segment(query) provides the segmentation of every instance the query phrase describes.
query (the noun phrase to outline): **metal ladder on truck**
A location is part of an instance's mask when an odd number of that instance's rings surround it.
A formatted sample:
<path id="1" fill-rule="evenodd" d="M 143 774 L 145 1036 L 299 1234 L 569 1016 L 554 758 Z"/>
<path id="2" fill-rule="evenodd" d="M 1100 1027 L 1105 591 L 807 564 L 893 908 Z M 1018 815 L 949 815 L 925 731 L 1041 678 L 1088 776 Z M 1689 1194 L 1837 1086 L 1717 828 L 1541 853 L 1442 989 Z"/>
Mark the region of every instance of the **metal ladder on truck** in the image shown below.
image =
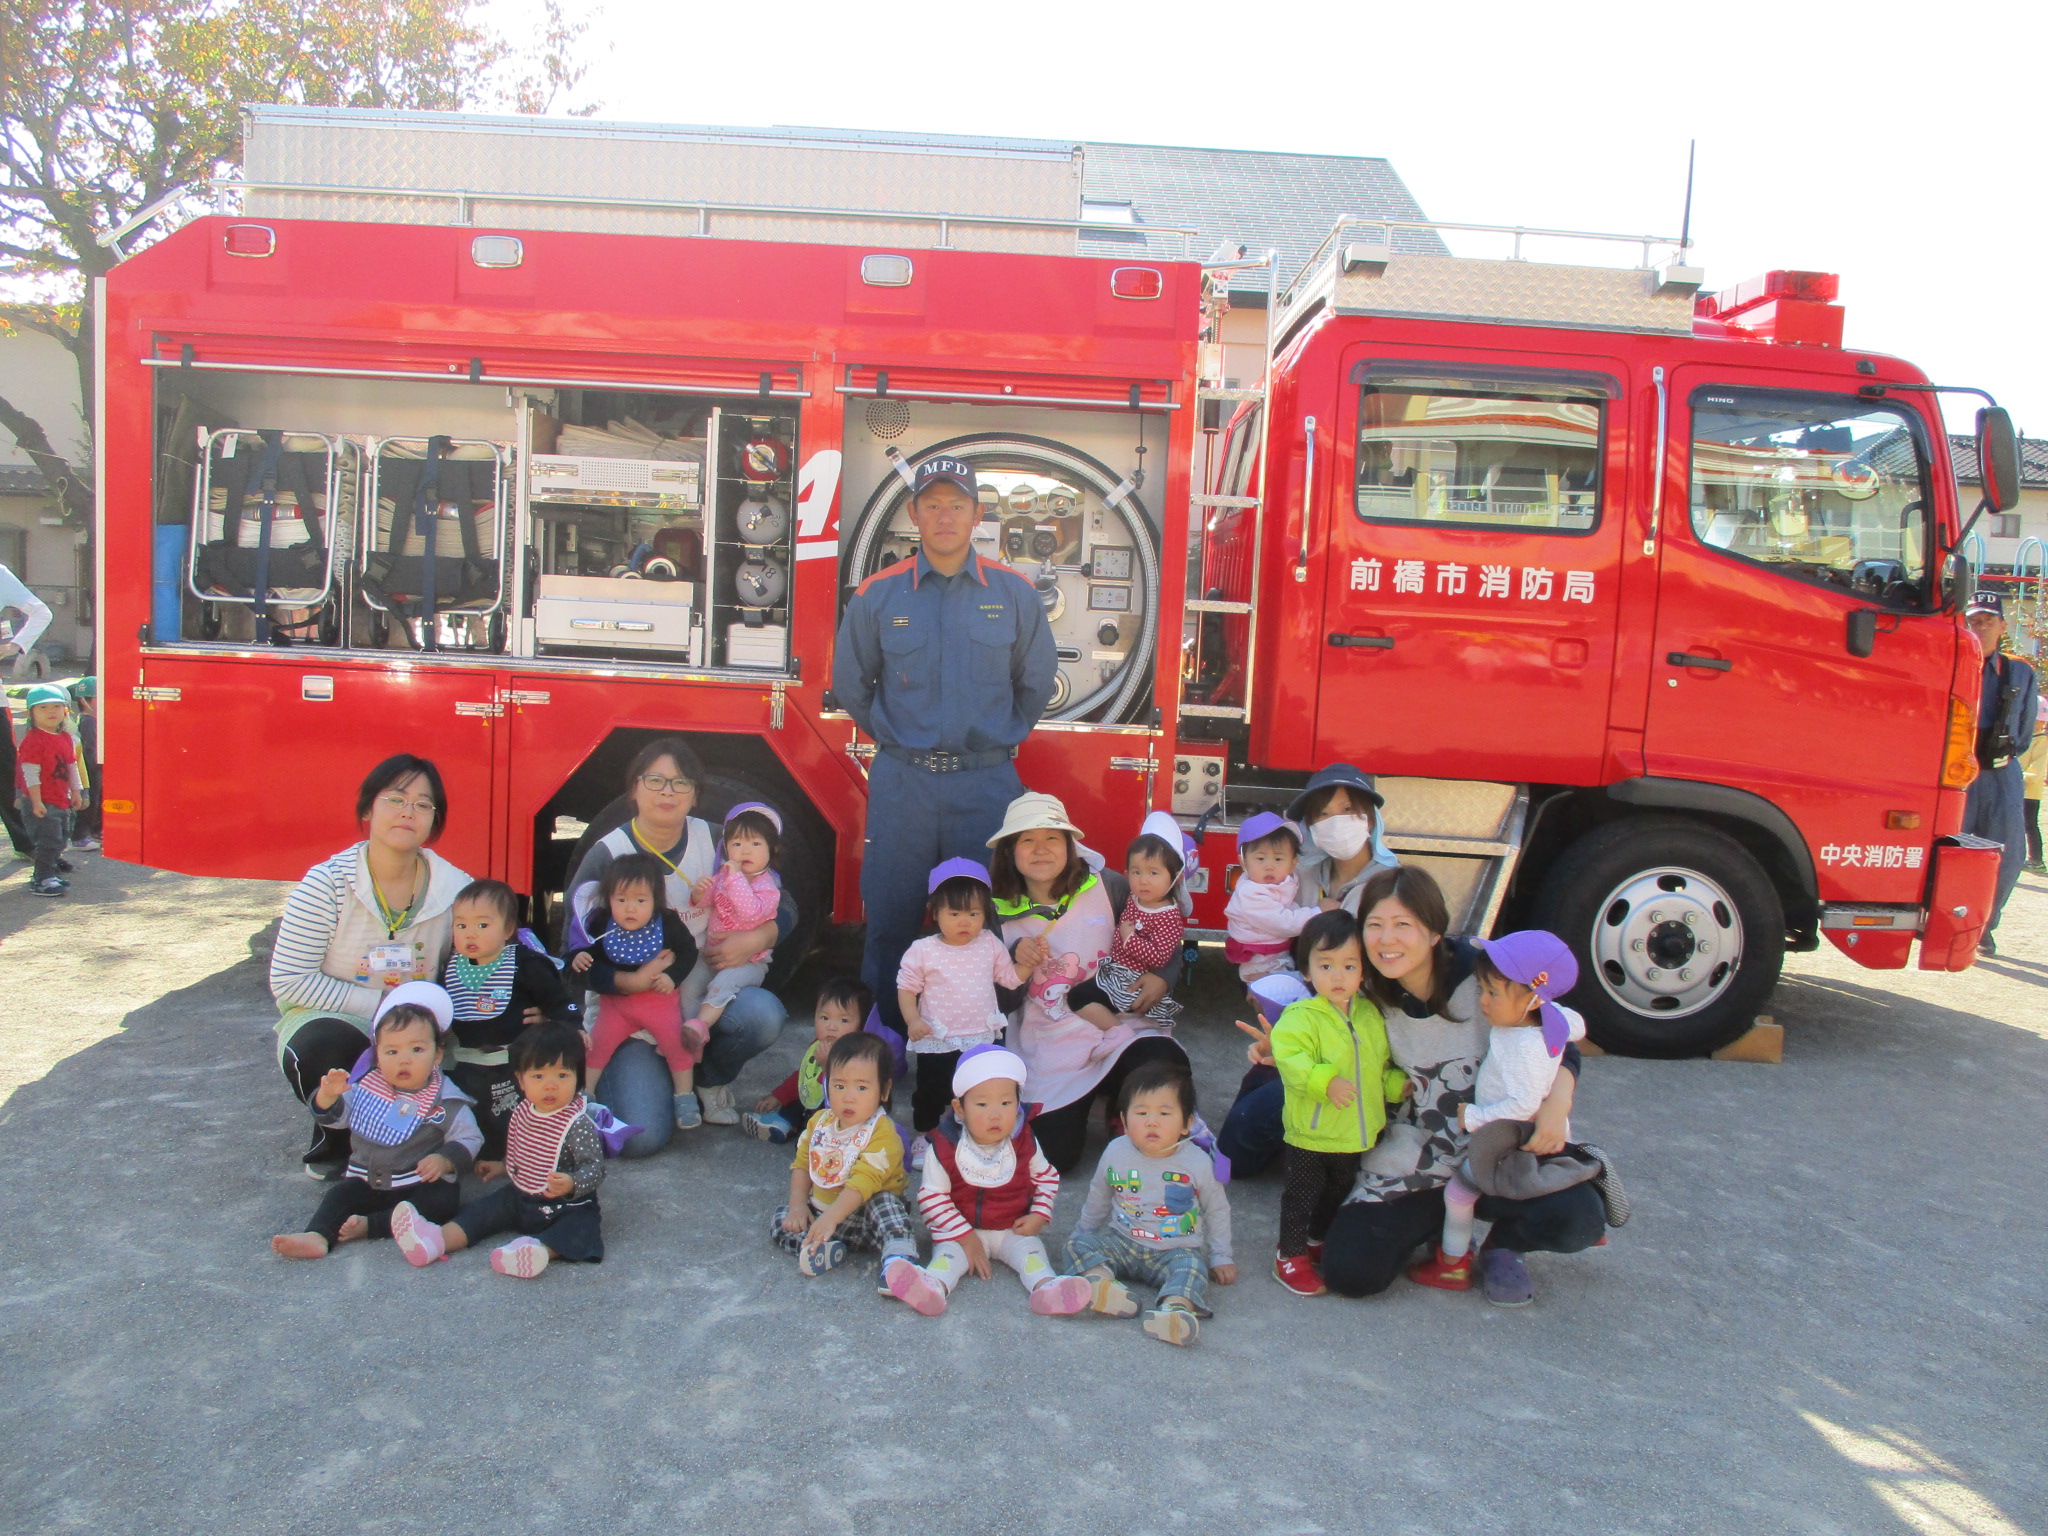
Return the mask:
<path id="1" fill-rule="evenodd" d="M 1173 808 L 1186 827 L 1227 832 L 1256 810 L 1283 811 L 1295 793 L 1291 787 L 1227 782 L 1227 740 L 1243 736 L 1253 698 L 1263 540 L 1261 530 L 1273 428 L 1267 408 L 1275 351 L 1283 320 L 1277 251 L 1261 258 L 1204 262 L 1204 342 L 1196 394 L 1201 448 L 1192 502 L 1190 564 L 1186 609 L 1196 628 L 1193 666 L 1182 671 L 1179 713 L 1184 722 L 1215 721 L 1213 728 L 1182 726 L 1183 739 L 1212 733 L 1218 739 L 1215 756 L 1182 749 L 1174 760 Z M 1531 806 L 1528 786 L 1492 782 L 1380 777 L 1386 841 L 1404 862 L 1427 867 L 1443 887 L 1457 933 L 1489 933 L 1502 907 L 1525 839 Z M 1259 374 L 1253 381 L 1226 378 L 1221 326 L 1232 275 L 1263 268 L 1268 290 Z M 1349 262 L 1343 237 L 1357 230 L 1378 254 L 1393 247 L 1393 228 L 1434 228 L 1425 224 L 1346 218 L 1338 220 L 1330 236 L 1296 277 L 1294 287 L 1314 277 L 1325 261 Z M 1231 427 L 1250 409 L 1261 417 L 1250 437 L 1259 457 L 1247 484 L 1229 490 L 1234 464 Z M 1248 555 L 1248 569 L 1212 570 L 1209 562 L 1221 542 L 1209 536 L 1217 519 L 1235 520 L 1232 543 Z M 1242 670 L 1225 690 L 1206 679 L 1209 646 L 1223 646 L 1225 671 L 1234 660 Z M 1221 690 L 1236 694 L 1231 702 L 1214 701 Z M 1235 636 L 1226 628 L 1234 619 L 1243 625 Z M 1228 859 L 1214 862 L 1219 878 Z"/>

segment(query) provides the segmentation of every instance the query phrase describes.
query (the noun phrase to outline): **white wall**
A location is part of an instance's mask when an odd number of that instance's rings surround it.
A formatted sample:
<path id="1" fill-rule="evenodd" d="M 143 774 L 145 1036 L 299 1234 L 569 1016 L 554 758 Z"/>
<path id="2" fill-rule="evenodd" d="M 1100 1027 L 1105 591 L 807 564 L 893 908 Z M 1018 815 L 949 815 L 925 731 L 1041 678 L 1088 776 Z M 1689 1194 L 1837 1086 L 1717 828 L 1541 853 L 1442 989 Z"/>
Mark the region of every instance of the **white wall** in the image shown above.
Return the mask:
<path id="1" fill-rule="evenodd" d="M 41 423 L 55 449 L 76 463 L 82 453 L 85 438 L 84 421 L 78 405 L 77 376 L 72 355 L 52 338 L 26 331 L 0 337 L 0 394 Z M 0 463 L 25 463 L 29 461 L 4 430 L 0 428 Z"/>
<path id="2" fill-rule="evenodd" d="M 59 650 L 73 662 L 90 654 L 93 628 L 85 619 L 89 595 L 80 587 L 80 553 L 85 541 L 85 531 L 60 526 L 55 501 L 47 496 L 0 495 L 0 527 L 22 531 L 27 556 L 14 573 L 53 609 L 53 618 L 41 644 L 54 655 Z M 84 423 L 77 407 L 76 373 L 71 355 L 55 340 L 33 332 L 0 337 L 0 394 L 41 423 L 55 448 L 76 462 L 84 451 Z M 0 463 L 25 465 L 31 462 L 5 430 L 0 428 Z"/>

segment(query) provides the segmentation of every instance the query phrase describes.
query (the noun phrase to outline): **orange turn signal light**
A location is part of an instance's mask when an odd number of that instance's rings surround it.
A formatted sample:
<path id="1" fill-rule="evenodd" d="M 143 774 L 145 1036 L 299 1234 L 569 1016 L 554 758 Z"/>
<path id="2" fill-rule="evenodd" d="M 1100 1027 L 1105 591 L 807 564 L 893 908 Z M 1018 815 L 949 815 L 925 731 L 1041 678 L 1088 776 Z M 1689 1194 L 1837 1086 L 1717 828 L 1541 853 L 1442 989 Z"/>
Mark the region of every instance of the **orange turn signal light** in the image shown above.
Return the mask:
<path id="1" fill-rule="evenodd" d="M 1948 789 L 1966 789 L 1979 775 L 1975 752 L 1976 722 L 1974 709 L 1967 702 L 1951 697 L 1941 780 L 1942 787 Z"/>
<path id="2" fill-rule="evenodd" d="M 1887 830 L 1904 831 L 1916 830 L 1922 825 L 1920 813 L 1897 810 L 1886 812 L 1885 825 Z"/>

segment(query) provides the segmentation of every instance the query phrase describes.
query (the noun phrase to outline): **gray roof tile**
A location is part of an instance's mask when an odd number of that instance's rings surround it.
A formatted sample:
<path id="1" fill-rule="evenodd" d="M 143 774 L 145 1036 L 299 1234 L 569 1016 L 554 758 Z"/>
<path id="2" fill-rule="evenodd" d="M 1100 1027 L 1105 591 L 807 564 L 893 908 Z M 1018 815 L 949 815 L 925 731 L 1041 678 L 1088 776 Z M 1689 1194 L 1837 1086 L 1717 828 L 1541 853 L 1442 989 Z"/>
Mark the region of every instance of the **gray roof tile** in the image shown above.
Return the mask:
<path id="1" fill-rule="evenodd" d="M 0 495 L 29 496 L 47 495 L 50 491 L 47 482 L 36 466 L 0 463 Z"/>
<path id="2" fill-rule="evenodd" d="M 2026 488 L 2048 487 L 2048 440 L 2021 438 L 2021 485 Z M 1949 438 L 1951 456 L 1956 478 L 1959 484 L 1978 485 L 1981 481 L 1975 438 L 1969 434 L 1951 434 Z"/>

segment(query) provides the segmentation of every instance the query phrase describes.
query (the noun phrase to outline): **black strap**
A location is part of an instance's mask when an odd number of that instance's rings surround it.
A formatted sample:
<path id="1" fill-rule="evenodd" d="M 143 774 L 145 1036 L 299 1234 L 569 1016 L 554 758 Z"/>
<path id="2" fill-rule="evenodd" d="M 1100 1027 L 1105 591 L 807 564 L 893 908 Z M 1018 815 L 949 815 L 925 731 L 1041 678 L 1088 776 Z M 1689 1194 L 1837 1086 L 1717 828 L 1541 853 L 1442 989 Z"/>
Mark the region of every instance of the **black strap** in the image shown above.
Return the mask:
<path id="1" fill-rule="evenodd" d="M 272 530 L 279 484 L 279 461 L 282 455 L 282 431 L 275 429 L 264 429 L 259 434 L 263 449 L 253 475 L 261 498 L 258 515 L 258 530 L 252 581 L 252 598 L 255 604 L 255 639 L 258 644 L 268 644 L 270 626 L 268 585 Z"/>

